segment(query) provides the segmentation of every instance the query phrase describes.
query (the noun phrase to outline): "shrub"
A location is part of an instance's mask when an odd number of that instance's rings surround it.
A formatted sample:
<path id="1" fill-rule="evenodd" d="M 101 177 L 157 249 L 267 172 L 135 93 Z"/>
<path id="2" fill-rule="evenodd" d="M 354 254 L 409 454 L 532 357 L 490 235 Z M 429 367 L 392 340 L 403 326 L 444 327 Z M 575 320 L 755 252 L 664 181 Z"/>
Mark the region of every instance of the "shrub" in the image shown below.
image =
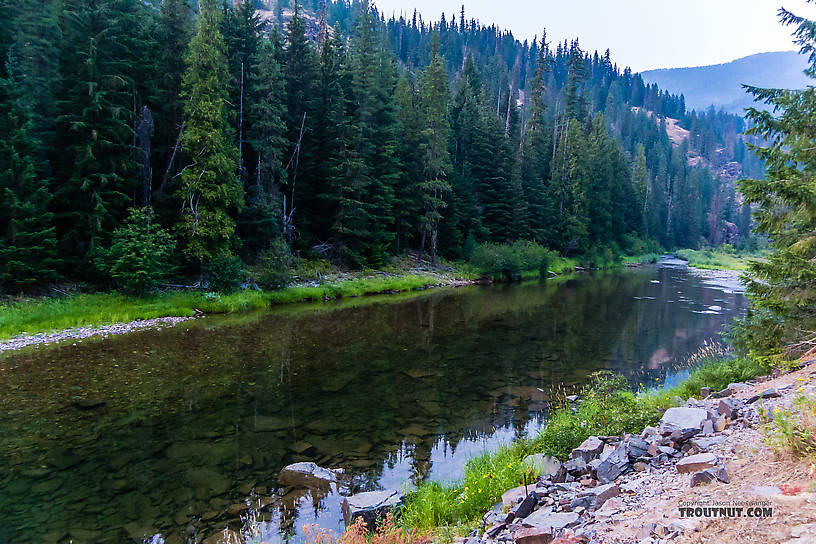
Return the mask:
<path id="1" fill-rule="evenodd" d="M 524 272 L 534 271 L 545 277 L 548 266 L 555 256 L 555 253 L 534 242 L 524 241 L 518 241 L 511 245 L 505 244 L 486 243 L 478 245 L 472 252 L 469 263 L 478 269 L 481 274 L 496 279 L 519 280 Z"/>
<path id="2" fill-rule="evenodd" d="M 175 247 L 175 240 L 155 220 L 153 211 L 150 207 L 130 209 L 128 217 L 123 225 L 114 231 L 111 247 L 108 251 L 103 251 L 96 263 L 98 268 L 109 275 L 119 289 L 131 294 L 141 294 L 149 291 L 165 281 L 174 268 L 172 263 Z"/>
<path id="3" fill-rule="evenodd" d="M 767 433 L 765 439 L 778 453 L 791 453 L 797 457 L 816 458 L 816 397 L 809 395 L 800 395 L 795 398 L 791 408 L 774 408 L 772 412 L 764 416 L 772 421 L 766 430 Z"/>
<path id="4" fill-rule="evenodd" d="M 292 280 L 292 269 L 295 265 L 296 260 L 292 254 L 288 245 L 282 238 L 276 238 L 267 249 L 261 253 L 258 264 L 255 268 L 255 274 L 257 282 L 264 287 L 275 289 L 279 289 L 287 286 Z"/>
<path id="5" fill-rule="evenodd" d="M 229 294 L 237 291 L 241 284 L 243 271 L 243 265 L 240 258 L 227 252 L 225 252 L 211 259 L 207 267 L 207 276 L 210 290 L 225 294 Z"/>

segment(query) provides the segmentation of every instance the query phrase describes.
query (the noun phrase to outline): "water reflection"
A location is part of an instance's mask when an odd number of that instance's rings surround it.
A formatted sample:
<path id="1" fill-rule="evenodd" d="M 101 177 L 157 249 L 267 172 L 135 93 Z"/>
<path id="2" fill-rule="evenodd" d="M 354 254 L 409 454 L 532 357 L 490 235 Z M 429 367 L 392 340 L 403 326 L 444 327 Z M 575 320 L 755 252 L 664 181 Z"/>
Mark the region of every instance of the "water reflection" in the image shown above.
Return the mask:
<path id="1" fill-rule="evenodd" d="M 250 316 L 203 319 L 170 329 L 0 357 L 0 437 L 0 506 L 6 523 L 0 525 L 0 542 L 118 542 L 160 532 L 172 543 L 206 536 L 239 519 L 248 497 L 263 500 L 265 517 L 298 540 L 304 522 L 338 529 L 340 498 L 277 488 L 276 476 L 283 465 L 303 459 L 348 470 L 348 492 L 397 486 L 409 480 L 457 478 L 467 457 L 512 439 L 517 432 L 535 432 L 546 414 L 547 392 L 553 384 L 580 384 L 590 372 L 603 368 L 624 372 L 634 384 L 659 382 L 676 362 L 721 331 L 724 323 L 745 310 L 741 295 L 708 285 L 679 266 L 578 276 L 556 283 L 467 288 L 432 292 L 418 298 L 292 307 Z"/>

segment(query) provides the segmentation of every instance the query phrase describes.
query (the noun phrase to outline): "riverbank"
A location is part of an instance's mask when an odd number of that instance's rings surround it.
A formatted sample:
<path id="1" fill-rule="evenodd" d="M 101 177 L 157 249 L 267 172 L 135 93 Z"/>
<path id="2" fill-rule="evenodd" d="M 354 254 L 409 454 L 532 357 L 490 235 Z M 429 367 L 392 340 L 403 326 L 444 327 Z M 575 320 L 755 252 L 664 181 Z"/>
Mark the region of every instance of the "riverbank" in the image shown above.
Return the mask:
<path id="1" fill-rule="evenodd" d="M 566 405 L 556 411 L 544 432 L 533 440 L 520 441 L 469 461 L 464 479 L 449 485 L 425 483 L 403 496 L 399 489 L 348 497 L 350 515 L 368 516 L 371 512 L 354 507 L 375 496 L 400 497 L 403 503 L 400 526 L 389 523 L 379 537 L 391 536 L 404 544 L 424 542 L 471 544 L 561 542 L 591 542 L 596 544 L 723 541 L 746 542 L 812 542 L 816 536 L 816 495 L 813 491 L 813 418 L 816 413 L 816 360 L 807 360 L 791 372 L 769 375 L 757 364 L 744 360 L 709 360 L 696 369 L 685 382 L 675 388 L 631 395 L 620 390 L 610 391 L 610 376 L 599 376 L 576 397 L 565 398 Z M 330 533 L 314 530 L 309 544 L 356 543 L 365 532 L 357 524 L 338 540 Z M 251 536 L 264 534 L 253 517 L 243 531 L 244 543 L 261 542 Z M 722 514 L 697 509 L 719 505 L 733 509 Z M 368 505 L 380 514 L 388 510 L 388 505 Z M 238 534 L 228 530 L 222 535 L 236 539 Z M 640 416 L 627 416 L 628 411 L 640 412 Z"/>
<path id="2" fill-rule="evenodd" d="M 28 346 L 133 332 L 151 328 L 171 326 L 189 319 L 206 315 L 229 314 L 265 309 L 273 305 L 279 305 L 411 292 L 444 287 L 457 287 L 495 280 L 487 278 L 475 267 L 462 263 L 437 267 L 417 259 L 407 259 L 383 271 L 347 271 L 336 269 L 316 273 L 315 277 L 297 279 L 293 285 L 274 291 L 248 288 L 231 294 L 222 294 L 198 290 L 174 290 L 149 296 L 129 296 L 117 293 L 82 293 L 30 299 L 14 300 L 0 307 L 0 352 L 20 349 Z M 578 264 L 577 260 L 558 257 L 549 262 L 548 272 L 558 275 L 572 272 Z M 539 278 L 539 270 L 524 270 L 520 279 Z"/>
<path id="3" fill-rule="evenodd" d="M 750 252 L 738 251 L 734 250 L 728 246 L 724 246 L 720 248 L 709 248 L 700 250 L 686 249 L 681 249 L 674 252 L 677 257 L 686 261 L 690 267 L 705 270 L 717 270 L 742 272 L 747 270 L 751 261 L 765 258 L 765 252 L 761 251 Z"/>

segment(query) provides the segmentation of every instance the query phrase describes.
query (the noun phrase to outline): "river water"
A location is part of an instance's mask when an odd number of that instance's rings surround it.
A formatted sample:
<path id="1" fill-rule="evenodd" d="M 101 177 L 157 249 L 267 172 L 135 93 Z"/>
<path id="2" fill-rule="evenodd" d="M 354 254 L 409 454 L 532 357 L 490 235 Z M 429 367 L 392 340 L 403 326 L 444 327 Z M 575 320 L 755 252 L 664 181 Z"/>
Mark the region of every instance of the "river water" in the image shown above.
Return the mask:
<path id="1" fill-rule="evenodd" d="M 552 388 L 579 386 L 592 371 L 609 368 L 625 374 L 634 386 L 676 379 L 687 356 L 707 341 L 717 340 L 725 325 L 745 312 L 746 302 L 732 278 L 703 278 L 676 262 L 613 272 L 578 274 L 546 282 L 436 290 L 425 293 L 283 307 L 256 314 L 198 319 L 173 328 L 4 354 L 0 364 L 0 543 L 37 542 L 137 542 L 159 533 L 167 543 L 192 542 L 228 526 L 239 527 L 247 499 L 264 504 L 260 514 L 273 540 L 302 541 L 303 525 L 315 523 L 336 531 L 341 528 L 338 493 L 321 496 L 278 489 L 276 478 L 283 465 L 304 460 L 347 470 L 350 491 L 388 488 L 427 478 L 443 481 L 458 478 L 468 457 L 540 428 L 546 418 L 548 395 Z"/>

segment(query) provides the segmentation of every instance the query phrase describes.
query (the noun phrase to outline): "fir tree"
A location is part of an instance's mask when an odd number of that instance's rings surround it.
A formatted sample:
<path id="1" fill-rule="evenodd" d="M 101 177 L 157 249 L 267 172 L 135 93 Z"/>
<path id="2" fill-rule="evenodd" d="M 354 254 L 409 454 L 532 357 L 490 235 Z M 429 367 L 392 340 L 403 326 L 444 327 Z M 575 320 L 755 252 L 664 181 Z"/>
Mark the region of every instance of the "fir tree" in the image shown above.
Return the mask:
<path id="1" fill-rule="evenodd" d="M 182 144 L 190 163 L 184 169 L 181 176 L 180 198 L 182 202 L 182 219 L 178 227 L 185 244 L 188 255 L 202 265 L 211 259 L 229 254 L 235 229 L 235 221 L 230 213 L 243 205 L 243 191 L 236 174 L 237 164 L 237 149 L 229 118 L 228 94 L 229 76 L 224 40 L 220 30 L 221 13 L 217 0 L 202 0 L 196 33 L 191 42 L 187 58 L 187 68 L 183 81 L 183 94 L 186 100 L 185 112 L 187 125 L 182 137 Z"/>

